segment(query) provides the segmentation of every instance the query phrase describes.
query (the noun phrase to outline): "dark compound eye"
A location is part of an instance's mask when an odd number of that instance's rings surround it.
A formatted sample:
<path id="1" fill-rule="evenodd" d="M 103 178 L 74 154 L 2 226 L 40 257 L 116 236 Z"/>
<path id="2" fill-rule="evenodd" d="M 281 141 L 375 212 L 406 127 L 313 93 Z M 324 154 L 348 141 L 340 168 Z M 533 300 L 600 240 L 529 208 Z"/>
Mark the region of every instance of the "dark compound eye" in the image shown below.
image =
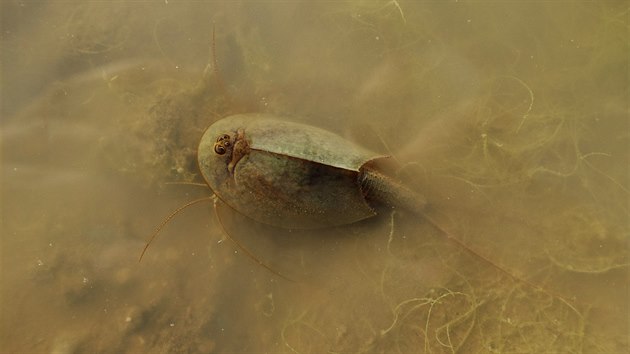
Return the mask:
<path id="1" fill-rule="evenodd" d="M 215 144 L 214 149 L 215 153 L 222 155 L 226 153 L 226 150 L 224 146 L 220 144 Z"/>
<path id="2" fill-rule="evenodd" d="M 216 142 L 227 141 L 225 140 L 229 141 L 230 140 L 230 136 L 226 134 L 222 134 L 224 135 L 220 135 L 216 140 Z"/>

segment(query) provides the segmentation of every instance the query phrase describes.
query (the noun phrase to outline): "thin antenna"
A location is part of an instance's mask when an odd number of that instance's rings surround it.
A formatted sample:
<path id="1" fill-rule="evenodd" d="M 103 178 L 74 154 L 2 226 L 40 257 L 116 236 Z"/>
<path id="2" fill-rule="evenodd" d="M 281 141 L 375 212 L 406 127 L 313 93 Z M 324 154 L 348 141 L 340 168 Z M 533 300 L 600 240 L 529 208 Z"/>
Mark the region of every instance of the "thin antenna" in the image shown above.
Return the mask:
<path id="1" fill-rule="evenodd" d="M 217 201 L 215 198 L 214 207 L 214 211 L 220 226 L 224 234 L 240 249 L 250 258 L 253 260 L 259 265 L 263 267 L 272 273 L 288 281 L 292 282 L 296 282 L 296 281 L 285 276 L 272 268 L 259 259 L 251 252 L 235 239 L 231 237 L 229 233 L 226 230 L 224 226 L 220 216 L 217 210 Z"/>
<path id="2" fill-rule="evenodd" d="M 214 195 L 212 196 L 203 198 L 191 201 L 184 205 L 179 207 L 168 216 L 162 222 L 156 229 L 146 244 L 139 258 L 138 262 L 141 262 L 142 259 L 149 246 L 165 225 L 174 217 L 180 212 L 185 209 L 193 205 L 203 202 L 207 201 L 214 200 Z"/>

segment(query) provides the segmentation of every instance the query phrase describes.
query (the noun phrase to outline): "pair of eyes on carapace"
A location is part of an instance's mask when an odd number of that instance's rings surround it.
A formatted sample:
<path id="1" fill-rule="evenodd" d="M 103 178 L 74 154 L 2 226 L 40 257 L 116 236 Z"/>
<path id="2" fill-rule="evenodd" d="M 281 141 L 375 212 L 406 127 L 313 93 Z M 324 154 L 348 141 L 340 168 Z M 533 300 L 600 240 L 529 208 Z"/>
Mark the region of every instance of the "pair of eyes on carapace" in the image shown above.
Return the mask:
<path id="1" fill-rule="evenodd" d="M 219 136 L 216 141 L 214 145 L 214 150 L 216 154 L 220 155 L 224 155 L 227 151 L 230 146 L 231 146 L 230 137 L 228 134 L 224 134 L 220 136 Z"/>

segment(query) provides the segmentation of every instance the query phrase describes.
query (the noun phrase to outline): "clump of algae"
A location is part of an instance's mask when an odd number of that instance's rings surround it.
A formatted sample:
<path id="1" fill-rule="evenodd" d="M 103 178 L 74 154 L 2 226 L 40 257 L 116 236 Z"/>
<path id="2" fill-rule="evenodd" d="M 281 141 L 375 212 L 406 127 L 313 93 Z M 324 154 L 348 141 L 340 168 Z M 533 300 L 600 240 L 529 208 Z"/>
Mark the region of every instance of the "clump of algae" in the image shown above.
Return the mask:
<path id="1" fill-rule="evenodd" d="M 428 265 L 409 255 L 400 255 L 396 246 L 390 244 L 392 253 L 384 263 L 378 281 L 346 298 L 337 298 L 335 302 L 344 302 L 342 313 L 324 309 L 324 305 L 314 307 L 296 314 L 289 314 L 281 332 L 281 340 L 287 353 L 314 353 L 326 350 L 333 352 L 392 353 L 424 352 L 431 353 L 451 353 L 481 350 L 492 352 L 534 352 L 554 349 L 565 352 L 579 352 L 586 346 L 584 336 L 588 312 L 580 312 L 571 304 L 546 292 L 519 281 L 469 255 L 459 252 L 452 246 L 431 242 L 422 245 L 431 252 L 424 252 L 421 257 L 443 253 L 441 268 L 450 272 L 449 280 L 442 286 L 428 289 L 422 286 L 425 276 L 413 277 L 410 269 Z M 399 268 L 401 259 L 409 268 Z M 466 262 L 461 262 L 462 255 Z"/>

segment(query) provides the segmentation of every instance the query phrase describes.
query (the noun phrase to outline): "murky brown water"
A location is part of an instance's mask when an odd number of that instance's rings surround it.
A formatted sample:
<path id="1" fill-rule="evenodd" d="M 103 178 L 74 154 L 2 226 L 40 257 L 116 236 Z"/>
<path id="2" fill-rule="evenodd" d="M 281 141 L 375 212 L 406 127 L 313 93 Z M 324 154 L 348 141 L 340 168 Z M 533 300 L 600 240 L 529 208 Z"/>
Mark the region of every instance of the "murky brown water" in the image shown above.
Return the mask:
<path id="1" fill-rule="evenodd" d="M 3 352 L 185 352 L 206 353 L 244 352 L 305 353 L 340 352 L 586 352 L 617 353 L 628 349 L 628 199 L 628 9 L 620 3 L 530 2 L 503 4 L 434 3 L 393 1 L 344 3 L 225 2 L 181 4 L 177 2 L 49 3 L 2 1 L 2 323 L 0 343 Z M 399 211 L 347 227 L 309 232 L 291 232 L 258 225 L 224 207 L 217 211 L 228 232 L 274 269 L 296 281 L 283 280 L 252 261 L 226 238 L 211 205 L 197 206 L 181 214 L 164 229 L 141 263 L 136 262 L 146 239 L 169 212 L 188 201 L 211 194 L 206 188 L 168 182 L 200 182 L 195 162 L 196 146 L 205 127 L 220 117 L 243 111 L 269 112 L 327 128 L 376 151 L 392 154 L 400 164 L 399 177 L 425 194 L 432 206 L 428 214 L 457 240 L 451 240 L 425 221 Z M 221 79 L 205 68 L 210 60 L 213 26 Z"/>

